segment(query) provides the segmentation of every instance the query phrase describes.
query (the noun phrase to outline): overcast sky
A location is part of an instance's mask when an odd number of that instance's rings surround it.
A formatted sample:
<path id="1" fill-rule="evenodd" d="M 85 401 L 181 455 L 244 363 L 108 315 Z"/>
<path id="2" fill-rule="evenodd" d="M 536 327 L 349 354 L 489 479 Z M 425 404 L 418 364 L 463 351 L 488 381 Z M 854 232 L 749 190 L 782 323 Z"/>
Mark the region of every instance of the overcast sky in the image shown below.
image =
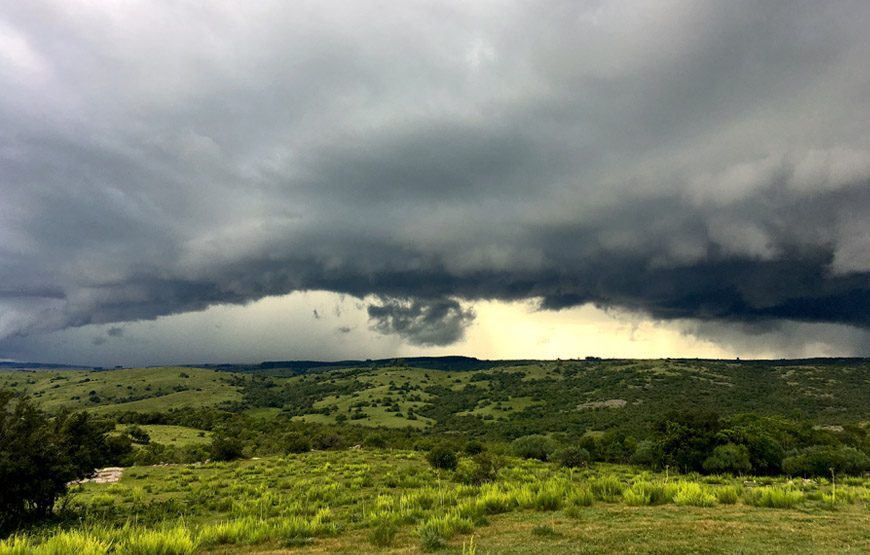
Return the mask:
<path id="1" fill-rule="evenodd" d="M 456 353 L 486 357 L 870 355 L 870 3 L 863 1 L 328 1 L 0 1 L 0 358 L 99 364 L 144 364 L 288 358 L 334 358 Z"/>

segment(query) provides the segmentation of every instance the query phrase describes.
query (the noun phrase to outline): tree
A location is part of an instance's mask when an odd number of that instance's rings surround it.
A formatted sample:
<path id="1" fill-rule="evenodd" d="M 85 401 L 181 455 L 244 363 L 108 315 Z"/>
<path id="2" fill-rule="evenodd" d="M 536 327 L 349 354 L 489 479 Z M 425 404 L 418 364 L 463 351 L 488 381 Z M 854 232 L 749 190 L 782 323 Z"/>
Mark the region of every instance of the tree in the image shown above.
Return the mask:
<path id="1" fill-rule="evenodd" d="M 537 459 L 543 461 L 547 461 L 556 448 L 556 443 L 551 439 L 546 436 L 538 434 L 532 434 L 515 439 L 511 444 L 511 451 L 518 457 L 530 459 Z"/>
<path id="2" fill-rule="evenodd" d="M 458 458 L 455 450 L 450 444 L 442 443 L 434 446 L 429 452 L 426 458 L 433 468 L 448 470 L 455 470 L 458 463 Z"/>
<path id="3" fill-rule="evenodd" d="M 662 463 L 683 471 L 703 471 L 703 463 L 710 454 L 716 443 L 716 436 L 721 426 L 717 415 L 709 412 L 677 412 L 668 415 L 658 423 L 656 429 L 659 448 L 662 454 Z"/>
<path id="4" fill-rule="evenodd" d="M 0 485 L 0 528 L 12 526 L 27 520 L 43 518 L 51 514 L 57 500 L 67 492 L 67 483 L 92 476 L 97 467 L 115 462 L 124 454 L 122 443 L 106 441 L 106 433 L 114 428 L 110 423 L 93 419 L 86 413 L 63 413 L 51 418 L 27 398 L 17 398 L 13 392 L 0 389 Z"/>
<path id="5" fill-rule="evenodd" d="M 574 468 L 586 466 L 591 461 L 590 453 L 584 448 L 576 446 L 570 446 L 557 450 L 553 455 L 553 459 L 561 466 L 567 468 Z"/>
<path id="6" fill-rule="evenodd" d="M 848 446 L 836 446 L 816 445 L 804 449 L 792 456 L 786 458 L 783 462 L 783 470 L 789 475 L 818 476 L 828 476 L 832 469 L 838 474 L 860 475 L 870 469 L 870 457 L 859 450 Z"/>
<path id="7" fill-rule="evenodd" d="M 730 443 L 729 444 L 717 446 L 709 457 L 703 462 L 703 468 L 707 471 L 713 473 L 720 473 L 741 474 L 746 473 L 752 470 L 748 449 L 743 445 L 737 445 Z"/>

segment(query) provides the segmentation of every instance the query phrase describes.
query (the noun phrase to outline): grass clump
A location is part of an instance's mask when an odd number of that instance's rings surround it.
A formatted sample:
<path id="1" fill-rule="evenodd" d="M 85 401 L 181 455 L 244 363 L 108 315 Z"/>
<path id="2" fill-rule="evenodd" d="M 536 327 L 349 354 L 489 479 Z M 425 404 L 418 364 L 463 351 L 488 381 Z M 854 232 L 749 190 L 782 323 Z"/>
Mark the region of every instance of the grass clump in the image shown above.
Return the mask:
<path id="1" fill-rule="evenodd" d="M 678 485 L 671 483 L 660 481 L 639 480 L 623 491 L 623 500 L 626 504 L 631 506 L 654 505 L 660 505 L 673 502 L 674 498 L 678 491 Z"/>
<path id="2" fill-rule="evenodd" d="M 447 540 L 457 534 L 464 533 L 470 533 L 473 529 L 473 525 L 472 521 L 454 514 L 448 514 L 440 516 L 434 516 L 420 524 L 418 528 L 418 532 L 421 542 L 421 546 L 424 551 L 433 551 L 439 549 L 445 545 Z"/>
<path id="3" fill-rule="evenodd" d="M 606 502 L 615 502 L 619 500 L 625 488 L 625 487 L 618 477 L 612 474 L 606 474 L 590 480 L 590 487 L 596 499 Z"/>
<path id="4" fill-rule="evenodd" d="M 192 536 L 190 530 L 181 526 L 160 530 L 138 529 L 129 530 L 115 553 L 126 555 L 192 555 L 197 549 L 198 543 Z"/>
<path id="5" fill-rule="evenodd" d="M 739 489 L 735 486 L 724 486 L 716 488 L 715 493 L 717 501 L 722 504 L 735 504 L 739 497 Z"/>
<path id="6" fill-rule="evenodd" d="M 61 531 L 41 544 L 37 544 L 31 540 L 21 537 L 14 537 L 0 542 L 0 554 L 5 555 L 66 555 L 70 554 L 93 555 L 104 555 L 108 553 L 111 546 L 111 542 L 84 531 L 79 530 Z"/>
<path id="7" fill-rule="evenodd" d="M 556 538 L 562 536 L 555 529 L 552 525 L 545 525 L 541 524 L 543 525 L 538 525 L 532 528 L 532 535 L 543 538 Z"/>
<path id="8" fill-rule="evenodd" d="M 717 500 L 716 496 L 706 490 L 701 484 L 693 482 L 685 482 L 680 485 L 673 499 L 675 504 L 682 506 L 687 506 L 710 507 L 716 504 Z"/>
<path id="9" fill-rule="evenodd" d="M 369 532 L 368 539 L 371 544 L 378 547 L 388 547 L 392 545 L 399 528 L 394 523 L 387 521 L 380 521 Z"/>
<path id="10" fill-rule="evenodd" d="M 745 495 L 744 500 L 747 504 L 758 507 L 773 508 L 791 508 L 797 505 L 803 501 L 805 497 L 804 493 L 800 491 L 788 488 L 776 486 L 766 486 L 751 490 Z"/>

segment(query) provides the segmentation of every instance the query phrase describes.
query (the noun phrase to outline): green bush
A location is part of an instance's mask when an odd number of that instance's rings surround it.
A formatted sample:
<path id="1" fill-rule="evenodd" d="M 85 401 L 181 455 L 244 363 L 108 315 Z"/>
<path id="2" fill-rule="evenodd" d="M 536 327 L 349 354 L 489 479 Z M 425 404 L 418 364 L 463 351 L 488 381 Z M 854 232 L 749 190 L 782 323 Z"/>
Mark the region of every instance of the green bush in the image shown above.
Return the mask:
<path id="1" fill-rule="evenodd" d="M 511 449 L 514 455 L 522 458 L 531 459 L 535 459 L 546 462 L 556 449 L 556 443 L 551 439 L 546 436 L 538 434 L 534 434 L 518 438 L 511 443 Z"/>
<path id="2" fill-rule="evenodd" d="M 561 466 L 567 468 L 575 468 L 587 466 L 591 459 L 589 451 L 577 446 L 570 446 L 565 448 L 559 449 L 554 452 L 552 458 Z"/>
<path id="3" fill-rule="evenodd" d="M 287 454 L 297 454 L 309 452 L 312 447 L 312 443 L 306 435 L 298 432 L 290 432 L 284 436 L 283 440 L 284 448 L 284 452 Z"/>
<path id="4" fill-rule="evenodd" d="M 497 477 L 499 469 L 503 466 L 503 462 L 500 457 L 487 453 L 481 453 L 472 458 L 464 458 L 460 460 L 455 470 L 454 477 L 458 482 L 470 485 L 481 485 L 481 484 L 494 481 Z"/>
<path id="5" fill-rule="evenodd" d="M 749 452 L 746 446 L 729 443 L 729 444 L 717 446 L 712 453 L 703 463 L 703 467 L 707 472 L 716 473 L 725 473 L 738 475 L 749 472 L 753 469 L 750 461 Z"/>
<path id="6" fill-rule="evenodd" d="M 846 446 L 823 446 L 819 445 L 804 449 L 797 454 L 784 459 L 782 465 L 785 472 L 790 475 L 813 476 L 829 476 L 832 468 L 838 474 L 860 475 L 864 472 L 870 470 L 870 457 L 857 449 Z"/>
<path id="7" fill-rule="evenodd" d="M 458 458 L 455 449 L 450 445 L 443 443 L 434 446 L 428 453 L 426 457 L 431 466 L 438 469 L 449 470 L 456 470 L 458 463 Z"/>

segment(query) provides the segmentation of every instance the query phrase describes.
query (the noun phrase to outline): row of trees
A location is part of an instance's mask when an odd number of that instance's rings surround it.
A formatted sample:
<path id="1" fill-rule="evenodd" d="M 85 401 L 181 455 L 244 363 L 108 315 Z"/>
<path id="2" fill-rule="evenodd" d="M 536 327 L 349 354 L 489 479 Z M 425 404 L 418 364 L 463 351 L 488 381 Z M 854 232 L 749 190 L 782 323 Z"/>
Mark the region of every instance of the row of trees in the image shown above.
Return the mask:
<path id="1" fill-rule="evenodd" d="M 867 445 L 868 433 L 860 427 L 845 433 L 822 429 L 805 422 L 776 417 L 746 415 L 724 418 L 708 412 L 674 412 L 659 420 L 650 435 L 641 441 L 617 432 L 587 433 L 573 441 L 564 437 L 559 441 L 543 434 L 533 434 L 516 438 L 511 445 L 512 454 L 522 457 L 557 462 L 565 466 L 579 466 L 591 460 L 628 463 L 660 469 L 667 467 L 683 472 L 771 475 L 782 474 L 806 476 L 820 476 L 832 473 L 857 475 L 870 470 L 870 459 L 863 448 Z M 843 437 L 851 441 L 845 444 Z"/>

